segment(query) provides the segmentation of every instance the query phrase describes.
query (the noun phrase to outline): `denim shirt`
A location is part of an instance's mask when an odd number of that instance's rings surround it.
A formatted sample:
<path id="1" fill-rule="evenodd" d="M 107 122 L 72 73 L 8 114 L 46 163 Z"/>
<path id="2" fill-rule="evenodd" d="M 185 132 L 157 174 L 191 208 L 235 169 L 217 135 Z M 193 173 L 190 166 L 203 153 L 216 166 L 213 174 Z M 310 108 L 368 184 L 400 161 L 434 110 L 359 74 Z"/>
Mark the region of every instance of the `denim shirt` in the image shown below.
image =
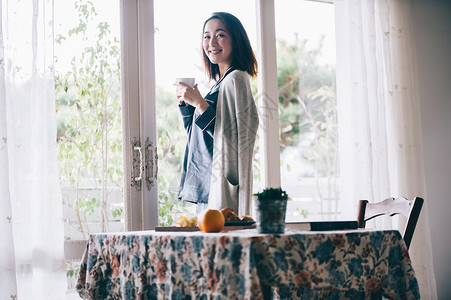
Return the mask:
<path id="1" fill-rule="evenodd" d="M 197 203 L 202 203 L 207 204 L 210 190 L 210 183 L 212 168 L 213 153 L 215 118 L 216 118 L 216 105 L 220 86 L 223 78 L 233 70 L 229 69 L 226 73 L 211 89 L 208 94 L 204 97 L 209 106 L 201 115 L 192 105 L 180 105 L 179 107 L 183 120 L 184 127 L 187 132 L 188 137 L 185 152 L 178 196 L 181 200 Z"/>

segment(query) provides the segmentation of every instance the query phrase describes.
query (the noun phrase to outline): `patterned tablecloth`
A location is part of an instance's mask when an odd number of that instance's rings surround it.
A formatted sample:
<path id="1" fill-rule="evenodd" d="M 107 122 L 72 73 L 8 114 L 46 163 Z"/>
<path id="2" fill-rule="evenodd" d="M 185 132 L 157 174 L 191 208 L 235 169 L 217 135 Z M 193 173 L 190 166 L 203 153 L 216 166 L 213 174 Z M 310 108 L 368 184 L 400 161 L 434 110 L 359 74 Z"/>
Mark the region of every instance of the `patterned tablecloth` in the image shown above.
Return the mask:
<path id="1" fill-rule="evenodd" d="M 288 231 L 280 235 L 259 234 L 255 229 L 218 233 L 186 232 L 158 232 L 152 231 L 100 234 L 91 235 L 82 259 L 76 290 L 85 299 L 263 299 L 261 287 L 266 284 L 277 287 L 278 296 L 283 299 L 369 299 L 373 296 L 382 294 L 388 299 L 419 299 L 419 288 L 406 247 L 398 231 L 378 231 L 364 230 L 324 232 Z"/>

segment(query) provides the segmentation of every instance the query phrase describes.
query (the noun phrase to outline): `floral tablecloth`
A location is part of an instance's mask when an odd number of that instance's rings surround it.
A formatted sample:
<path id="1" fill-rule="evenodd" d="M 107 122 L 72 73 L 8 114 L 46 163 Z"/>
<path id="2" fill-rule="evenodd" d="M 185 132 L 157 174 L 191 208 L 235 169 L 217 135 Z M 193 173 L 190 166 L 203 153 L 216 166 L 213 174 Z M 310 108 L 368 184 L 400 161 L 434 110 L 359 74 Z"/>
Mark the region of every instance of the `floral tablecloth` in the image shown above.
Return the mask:
<path id="1" fill-rule="evenodd" d="M 76 288 L 80 296 L 86 299 L 263 299 L 262 285 L 276 286 L 277 295 L 282 299 L 369 299 L 373 296 L 382 294 L 388 299 L 419 299 L 419 289 L 407 250 L 399 232 L 363 230 L 324 232 L 288 231 L 279 235 L 258 234 L 255 229 L 220 233 L 184 232 L 158 232 L 152 231 L 100 234 L 91 235 L 82 259 Z"/>

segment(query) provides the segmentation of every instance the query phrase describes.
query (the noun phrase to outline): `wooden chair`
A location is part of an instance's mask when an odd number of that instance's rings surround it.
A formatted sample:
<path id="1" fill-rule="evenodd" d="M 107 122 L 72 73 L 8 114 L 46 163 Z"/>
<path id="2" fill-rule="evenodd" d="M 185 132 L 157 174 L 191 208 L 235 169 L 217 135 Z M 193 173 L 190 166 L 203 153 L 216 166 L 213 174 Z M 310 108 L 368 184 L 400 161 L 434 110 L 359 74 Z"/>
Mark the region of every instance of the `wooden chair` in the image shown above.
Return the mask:
<path id="1" fill-rule="evenodd" d="M 402 197 L 397 198 L 388 198 L 382 201 L 375 203 L 371 203 L 367 200 L 359 200 L 358 219 L 358 224 L 359 228 L 365 228 L 365 222 L 381 215 L 387 215 L 392 216 L 400 214 L 407 218 L 406 226 L 402 235 L 408 250 L 410 245 L 415 229 L 424 201 L 422 198 L 417 197 L 413 200 L 408 200 Z"/>

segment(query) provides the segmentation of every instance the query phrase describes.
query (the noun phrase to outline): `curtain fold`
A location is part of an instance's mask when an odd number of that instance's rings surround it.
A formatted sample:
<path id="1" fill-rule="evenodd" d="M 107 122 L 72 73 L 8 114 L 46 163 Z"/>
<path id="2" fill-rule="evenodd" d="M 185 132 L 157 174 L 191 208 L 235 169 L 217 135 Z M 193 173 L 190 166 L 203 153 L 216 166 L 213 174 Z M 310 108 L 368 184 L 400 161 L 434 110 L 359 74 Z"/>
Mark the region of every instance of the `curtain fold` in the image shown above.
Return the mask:
<path id="1" fill-rule="evenodd" d="M 348 207 L 353 207 L 356 213 L 358 200 L 365 199 L 374 202 L 390 197 L 402 196 L 412 199 L 417 196 L 425 198 L 425 202 L 410 249 L 411 257 L 420 287 L 420 292 L 423 299 L 437 299 L 432 260 L 432 251 L 427 214 L 427 199 L 424 175 L 422 142 L 415 54 L 412 41 L 410 13 L 412 3 L 408 0 L 334 0 L 336 12 L 337 48 L 337 93 L 340 154 L 341 176 L 341 197 Z M 392 227 L 391 221 L 387 219 L 375 225 L 382 228 Z M 406 222 L 399 217 L 399 222 L 394 225 L 401 229 Z"/>
<path id="2" fill-rule="evenodd" d="M 53 49 L 53 0 L 14 1 L 0 0 L 2 35 L 0 47 L 0 65 L 1 69 L 0 94 L 0 178 L 1 236 L 8 238 L 0 250 L 5 250 L 7 261 L 0 261 L 1 299 L 42 299 L 63 299 L 66 287 L 63 246 L 64 240 L 61 193 L 59 184 L 57 164 L 56 119 L 54 90 Z M 9 278 L 4 283 L 3 278 Z"/>
<path id="3" fill-rule="evenodd" d="M 9 188 L 8 146 L 6 116 L 5 73 L 5 65 L 3 29 L 2 22 L 0 22 L 0 200 L 0 234 L 1 238 L 0 247 L 0 277 L 0 299 L 5 299 L 9 296 L 11 298 L 17 296 L 17 289 L 15 277 L 16 270 L 15 269 L 14 244 L 13 239 L 12 219 L 11 202 Z M 3 8 L 0 4 L 0 14 L 3 20 Z"/>

